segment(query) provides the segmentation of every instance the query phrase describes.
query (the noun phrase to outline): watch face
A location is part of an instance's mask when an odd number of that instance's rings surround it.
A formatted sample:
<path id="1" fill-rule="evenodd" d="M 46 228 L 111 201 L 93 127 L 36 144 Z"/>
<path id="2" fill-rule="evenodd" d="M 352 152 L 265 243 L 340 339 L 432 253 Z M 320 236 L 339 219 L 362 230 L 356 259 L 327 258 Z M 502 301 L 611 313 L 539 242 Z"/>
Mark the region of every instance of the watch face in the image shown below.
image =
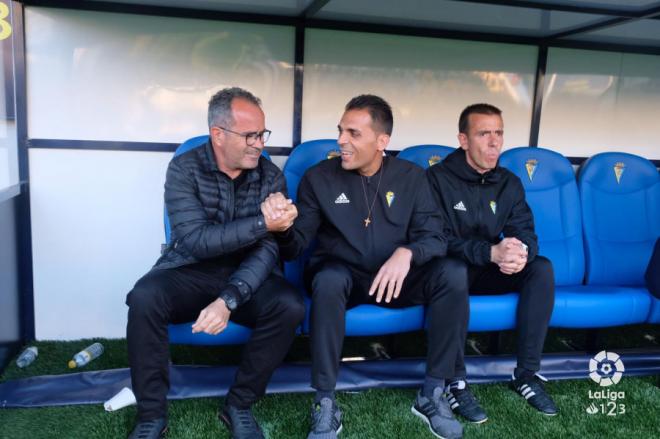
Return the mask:
<path id="1" fill-rule="evenodd" d="M 232 311 L 236 309 L 236 301 L 232 298 L 224 298 L 225 303 L 227 307 L 230 311 Z"/>

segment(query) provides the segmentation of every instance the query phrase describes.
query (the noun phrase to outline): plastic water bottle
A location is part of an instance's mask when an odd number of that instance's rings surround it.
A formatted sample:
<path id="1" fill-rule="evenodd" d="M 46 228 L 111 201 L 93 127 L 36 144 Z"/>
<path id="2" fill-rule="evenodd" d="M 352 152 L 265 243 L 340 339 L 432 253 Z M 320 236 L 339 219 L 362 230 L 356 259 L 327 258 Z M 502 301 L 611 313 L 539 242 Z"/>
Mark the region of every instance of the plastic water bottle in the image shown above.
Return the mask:
<path id="1" fill-rule="evenodd" d="M 100 343 L 96 342 L 74 355 L 73 359 L 69 361 L 68 366 L 71 369 L 84 366 L 94 359 L 100 356 L 104 351 L 104 346 Z"/>
<path id="2" fill-rule="evenodd" d="M 17 359 L 16 363 L 19 368 L 23 368 L 29 365 L 37 358 L 38 354 L 38 348 L 34 346 L 30 346 L 23 351 Z"/>

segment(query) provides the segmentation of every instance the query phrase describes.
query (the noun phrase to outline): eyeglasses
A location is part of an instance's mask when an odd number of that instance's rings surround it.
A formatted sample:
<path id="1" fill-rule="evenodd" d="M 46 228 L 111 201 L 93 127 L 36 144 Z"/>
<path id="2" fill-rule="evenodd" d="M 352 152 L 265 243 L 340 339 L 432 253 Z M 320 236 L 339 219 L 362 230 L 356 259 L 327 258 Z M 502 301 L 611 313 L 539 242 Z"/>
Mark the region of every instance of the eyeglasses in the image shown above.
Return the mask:
<path id="1" fill-rule="evenodd" d="M 260 132 L 241 133 L 230 130 L 221 126 L 217 126 L 217 128 L 221 129 L 228 132 L 245 138 L 246 146 L 252 146 L 256 143 L 257 139 L 261 140 L 262 144 L 265 144 L 268 140 L 272 132 L 266 129 Z"/>

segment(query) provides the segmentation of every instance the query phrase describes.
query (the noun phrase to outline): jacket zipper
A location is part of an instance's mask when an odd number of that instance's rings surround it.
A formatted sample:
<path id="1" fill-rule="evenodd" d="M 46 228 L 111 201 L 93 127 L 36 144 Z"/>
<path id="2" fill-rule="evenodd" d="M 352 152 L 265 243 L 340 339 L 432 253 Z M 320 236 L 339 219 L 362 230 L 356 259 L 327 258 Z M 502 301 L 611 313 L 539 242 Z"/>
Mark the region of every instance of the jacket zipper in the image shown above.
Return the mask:
<path id="1" fill-rule="evenodd" d="M 234 180 L 230 179 L 229 180 L 230 185 L 229 198 L 229 213 L 230 219 L 229 217 L 229 222 L 233 221 L 234 217 L 234 212 L 235 208 L 234 203 L 235 193 Z"/>

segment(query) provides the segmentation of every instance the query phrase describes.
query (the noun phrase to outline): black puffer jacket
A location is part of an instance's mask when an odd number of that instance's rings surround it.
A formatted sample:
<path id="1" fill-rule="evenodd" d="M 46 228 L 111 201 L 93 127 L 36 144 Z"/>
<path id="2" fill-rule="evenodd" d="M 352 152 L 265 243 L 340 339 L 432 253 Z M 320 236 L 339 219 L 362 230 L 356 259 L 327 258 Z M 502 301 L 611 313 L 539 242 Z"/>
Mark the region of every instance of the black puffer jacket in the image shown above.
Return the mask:
<path id="1" fill-rule="evenodd" d="M 272 192 L 286 192 L 286 184 L 280 169 L 262 156 L 256 168 L 245 172 L 245 181 L 236 188 L 235 182 L 217 168 L 212 145 L 208 143 L 203 147 L 196 148 L 172 159 L 168 167 L 165 185 L 165 203 L 171 226 L 171 242 L 155 265 L 155 269 L 173 268 L 216 257 L 219 263 L 237 267 L 228 282 L 240 291 L 239 305 L 250 299 L 252 294 L 274 270 L 278 270 L 278 247 L 272 235 L 268 233 L 259 204 Z"/>
<path id="2" fill-rule="evenodd" d="M 474 265 L 485 265 L 490 263 L 491 246 L 498 243 L 503 237 L 514 237 L 528 245 L 528 261 L 532 261 L 538 253 L 537 237 L 534 231 L 534 224 L 532 212 L 526 202 L 524 189 L 518 177 L 506 169 L 499 166 L 483 174 L 478 173 L 467 163 L 464 149 L 458 148 L 443 161 L 427 170 L 427 174 L 439 205 L 446 218 L 445 223 L 452 229 L 445 231 L 449 237 L 448 254 L 462 259 Z"/>

